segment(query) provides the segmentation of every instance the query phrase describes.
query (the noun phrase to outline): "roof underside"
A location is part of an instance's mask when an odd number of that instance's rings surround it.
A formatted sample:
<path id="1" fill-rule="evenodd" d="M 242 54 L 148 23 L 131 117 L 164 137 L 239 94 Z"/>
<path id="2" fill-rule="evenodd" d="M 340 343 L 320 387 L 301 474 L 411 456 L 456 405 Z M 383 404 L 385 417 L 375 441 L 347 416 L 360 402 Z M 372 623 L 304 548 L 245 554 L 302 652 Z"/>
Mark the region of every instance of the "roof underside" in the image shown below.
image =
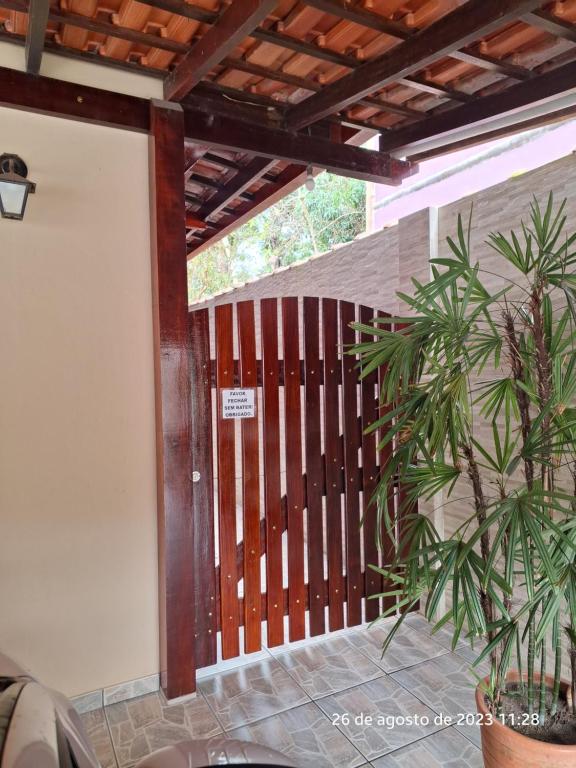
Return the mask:
<path id="1" fill-rule="evenodd" d="M 195 254 L 299 184 L 307 163 L 356 176 L 397 183 L 412 170 L 408 164 L 376 164 L 375 170 L 358 169 L 355 156 L 345 157 L 344 143 L 357 144 L 375 131 L 381 135 L 381 152 L 416 160 L 478 138 L 456 139 L 458 130 L 500 117 L 513 108 L 519 110 L 515 127 L 497 128 L 500 133 L 572 115 L 572 104 L 564 102 L 551 114 L 521 116 L 530 105 L 569 96 L 576 83 L 576 0 L 548 3 L 513 0 L 284 0 L 278 2 L 198 0 L 0 0 L 0 39 L 26 43 L 28 71 L 37 73 L 43 49 L 164 79 L 166 98 L 180 101 L 199 115 L 187 137 L 185 173 L 189 254 Z M 329 166 L 324 153 L 305 141 L 314 138 L 333 147 L 338 160 Z M 422 142 L 445 136 L 434 149 L 424 151 Z M 303 144 L 284 140 L 289 133 Z M 252 128 L 267 132 L 249 136 Z M 237 136 L 233 126 L 245 127 Z"/>

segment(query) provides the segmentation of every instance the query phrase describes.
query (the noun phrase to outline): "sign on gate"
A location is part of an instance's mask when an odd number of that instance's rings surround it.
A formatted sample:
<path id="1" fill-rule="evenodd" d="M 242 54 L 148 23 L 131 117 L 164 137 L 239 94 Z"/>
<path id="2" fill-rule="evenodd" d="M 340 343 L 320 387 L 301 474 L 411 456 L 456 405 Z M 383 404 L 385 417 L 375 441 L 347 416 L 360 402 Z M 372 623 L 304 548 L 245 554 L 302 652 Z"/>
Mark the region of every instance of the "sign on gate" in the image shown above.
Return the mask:
<path id="1" fill-rule="evenodd" d="M 256 409 L 255 388 L 236 388 L 232 389 L 222 389 L 222 419 L 244 419 L 256 417 Z"/>

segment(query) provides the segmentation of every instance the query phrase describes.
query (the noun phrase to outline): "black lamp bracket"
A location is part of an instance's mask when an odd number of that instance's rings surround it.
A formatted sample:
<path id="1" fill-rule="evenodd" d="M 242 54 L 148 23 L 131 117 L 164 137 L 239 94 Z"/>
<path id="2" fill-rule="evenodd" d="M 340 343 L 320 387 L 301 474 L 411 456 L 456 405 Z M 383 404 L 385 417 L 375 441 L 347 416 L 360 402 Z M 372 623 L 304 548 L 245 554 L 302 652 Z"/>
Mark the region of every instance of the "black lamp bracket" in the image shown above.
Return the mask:
<path id="1" fill-rule="evenodd" d="M 5 153 L 0 156 L 0 173 L 14 173 L 26 179 L 28 174 L 28 169 L 24 161 L 19 156 L 14 154 Z"/>

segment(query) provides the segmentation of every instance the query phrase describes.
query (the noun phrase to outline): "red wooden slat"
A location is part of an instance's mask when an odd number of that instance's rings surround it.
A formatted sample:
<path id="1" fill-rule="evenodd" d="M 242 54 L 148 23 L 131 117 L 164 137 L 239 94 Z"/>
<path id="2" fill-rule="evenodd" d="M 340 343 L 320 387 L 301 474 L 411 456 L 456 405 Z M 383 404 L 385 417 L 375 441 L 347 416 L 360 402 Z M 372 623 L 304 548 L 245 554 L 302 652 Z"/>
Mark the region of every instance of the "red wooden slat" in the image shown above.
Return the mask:
<path id="1" fill-rule="evenodd" d="M 236 560 L 236 500 L 235 477 L 235 420 L 222 418 L 221 389 L 233 387 L 233 307 L 229 304 L 216 307 L 215 311 L 216 327 L 216 353 L 218 398 L 217 402 L 218 416 L 218 491 L 219 525 L 220 579 L 220 600 L 222 635 L 222 655 L 224 659 L 239 656 L 239 626 L 238 583 Z"/>
<path id="2" fill-rule="evenodd" d="M 379 602 L 377 598 L 369 599 L 370 595 L 379 595 L 382 587 L 382 577 L 369 566 L 379 564 L 377 540 L 377 506 L 373 497 L 377 484 L 376 433 L 366 434 L 366 430 L 378 419 L 378 406 L 377 395 L 378 373 L 374 371 L 362 380 L 361 389 L 362 456 L 363 476 L 363 497 L 362 524 L 364 548 L 365 587 L 366 594 L 365 609 L 365 620 L 371 621 L 377 618 L 380 612 Z M 369 307 L 360 306 L 360 321 L 369 326 L 376 312 Z M 370 334 L 362 334 L 362 341 L 372 341 L 375 337 Z"/>
<path id="3" fill-rule="evenodd" d="M 393 537 L 387 533 L 383 515 L 383 519 L 381 531 L 381 557 L 384 568 L 390 564 L 395 554 L 395 546 Z M 383 469 L 390 460 L 392 453 L 392 446 L 389 444 L 378 452 L 379 467 Z M 388 513 L 391 519 L 395 520 L 395 512 L 396 496 L 395 489 L 391 484 L 388 496 Z M 397 602 L 396 596 L 382 598 L 382 612 L 386 612 L 395 606 Z M 379 398 L 386 372 L 386 366 L 381 366 L 378 372 Z M 379 408 L 379 417 L 383 416 L 391 410 L 394 404 L 380 403 Z M 394 582 L 389 579 L 383 578 L 382 587 L 384 591 L 389 591 L 395 588 Z M 387 424 L 378 432 L 380 441 L 391 425 Z M 390 313 L 379 311 L 378 317 L 390 317 Z M 394 329 L 394 325 L 384 326 L 390 330 Z"/>
<path id="4" fill-rule="evenodd" d="M 305 297 L 303 309 L 305 360 L 305 438 L 306 460 L 307 524 L 307 533 L 310 635 L 324 634 L 325 628 L 323 590 L 324 585 L 323 518 L 322 491 L 323 479 L 320 409 L 319 313 L 319 298 Z"/>
<path id="5" fill-rule="evenodd" d="M 343 577 L 341 497 L 339 489 L 342 463 L 342 448 L 339 424 L 339 401 L 338 384 L 340 363 L 338 356 L 338 322 L 337 301 L 330 299 L 322 299 L 322 308 L 324 377 L 324 426 L 327 533 L 328 586 L 329 594 L 329 629 L 333 631 L 344 627 L 343 611 L 344 583 Z"/>
<path id="6" fill-rule="evenodd" d="M 261 607 L 260 558 L 260 503 L 259 480 L 259 440 L 258 417 L 243 419 L 241 423 L 242 445 L 243 526 L 244 556 L 244 647 L 247 654 L 261 649 Z M 240 380 L 242 388 L 256 388 L 257 382 L 254 306 L 252 301 L 244 301 L 237 304 L 237 317 L 240 359 Z"/>
<path id="7" fill-rule="evenodd" d="M 289 641 L 305 638 L 305 609 L 304 554 L 302 456 L 300 367 L 299 338 L 299 316 L 298 299 L 291 297 L 282 299 L 283 339 L 283 347 L 285 366 L 285 433 L 286 455 L 286 477 L 288 529 L 289 626 Z"/>
<path id="8" fill-rule="evenodd" d="M 342 365 L 342 397 L 344 440 L 345 494 L 346 571 L 347 575 L 347 626 L 353 626 L 362 622 L 362 577 L 360 531 L 360 513 L 358 463 L 360 440 L 358 429 L 358 371 L 356 367 L 356 358 L 345 353 L 356 340 L 356 333 L 349 325 L 355 321 L 355 305 L 348 302 L 340 302 L 341 341 L 343 346 Z"/>
<path id="9" fill-rule="evenodd" d="M 281 485 L 280 472 L 279 394 L 278 383 L 279 370 L 278 359 L 278 323 L 276 299 L 263 299 L 261 303 L 262 371 L 263 386 L 264 482 L 266 541 L 267 622 L 267 638 L 269 647 L 284 644 L 283 601 L 282 532 Z"/>
<path id="10" fill-rule="evenodd" d="M 288 588 L 284 588 L 282 594 L 282 604 L 284 616 L 289 616 L 288 599 Z M 261 609 L 262 617 L 264 621 L 267 619 L 267 596 L 264 591 L 261 596 Z M 325 579 L 323 586 L 323 597 L 324 607 L 328 608 L 328 583 Z M 243 626 L 243 598 L 239 598 L 240 609 L 240 622 Z M 308 592 L 306 592 L 306 608 L 309 609 L 308 596 Z M 344 586 L 346 582 L 346 578 L 344 576 Z"/>
<path id="11" fill-rule="evenodd" d="M 216 637 L 217 633 L 214 523 L 214 503 L 212 441 L 212 402 L 210 360 L 209 315 L 207 308 L 189 313 L 189 326 L 191 345 L 189 360 L 191 400 L 191 431 L 193 470 L 199 473 L 199 480 L 193 485 L 192 510 L 194 552 L 192 562 L 195 601 L 194 605 L 197 667 L 202 667 L 217 663 Z"/>

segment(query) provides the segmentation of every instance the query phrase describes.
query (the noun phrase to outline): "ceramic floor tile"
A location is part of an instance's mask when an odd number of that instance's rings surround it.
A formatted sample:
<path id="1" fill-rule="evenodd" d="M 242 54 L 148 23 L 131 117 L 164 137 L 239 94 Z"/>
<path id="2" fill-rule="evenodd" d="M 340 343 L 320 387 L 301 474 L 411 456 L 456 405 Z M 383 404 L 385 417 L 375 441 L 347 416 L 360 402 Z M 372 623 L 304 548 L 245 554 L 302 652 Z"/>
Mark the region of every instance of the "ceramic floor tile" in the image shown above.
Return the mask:
<path id="1" fill-rule="evenodd" d="M 317 703 L 330 719 L 348 738 L 368 761 L 422 738 L 438 729 L 434 722 L 435 713 L 419 701 L 388 676 L 385 676 L 348 690 L 318 700 Z"/>
<path id="2" fill-rule="evenodd" d="M 110 734 L 103 709 L 96 709 L 80 715 L 81 722 L 93 747 L 101 768 L 116 768 L 117 765 Z"/>
<path id="3" fill-rule="evenodd" d="M 354 647 L 347 638 L 335 638 L 275 656 L 282 665 L 297 681 L 310 697 L 316 698 L 340 691 L 383 675 L 382 670 Z"/>
<path id="4" fill-rule="evenodd" d="M 443 730 L 388 755 L 373 761 L 374 768 L 483 768 L 482 752 L 455 729 L 451 727 Z"/>
<path id="5" fill-rule="evenodd" d="M 287 711 L 253 724 L 235 730 L 229 733 L 230 737 L 246 741 L 252 741 L 269 746 L 292 759 L 295 765 L 304 767 L 312 765 L 316 768 L 357 768 L 365 763 L 365 759 L 342 733 L 333 725 L 313 702 Z"/>
<path id="6" fill-rule="evenodd" d="M 413 613 L 405 619 L 404 625 L 416 630 L 420 633 L 428 635 L 432 640 L 447 650 L 452 652 L 452 645 L 453 633 L 450 629 L 454 626 L 450 624 L 444 626 L 436 632 L 432 632 L 433 625 L 422 615 L 418 613 Z M 467 645 L 466 639 L 461 637 L 457 644 L 457 648 Z"/>
<path id="7" fill-rule="evenodd" d="M 293 679 L 274 658 L 252 664 L 200 681 L 199 688 L 211 707 L 226 730 L 254 722 L 307 702 L 309 698 Z"/>
<path id="8" fill-rule="evenodd" d="M 384 656 L 382 656 L 382 647 L 391 630 L 392 624 L 382 626 L 375 626 L 359 630 L 351 636 L 350 642 L 365 654 L 385 671 L 390 672 L 412 666 L 421 662 L 447 653 L 446 649 L 427 634 L 403 624 L 395 635 Z"/>
<path id="9" fill-rule="evenodd" d="M 476 712 L 475 698 L 474 694 L 476 683 L 476 679 L 470 669 L 470 663 L 456 654 L 448 654 L 405 670 L 393 673 L 392 677 L 437 713 L 455 718 Z M 476 744 L 480 745 L 480 736 L 479 727 L 472 725 L 458 724 L 454 723 L 459 731 Z M 481 674 L 487 674 L 487 667 L 481 666 Z"/>
<path id="10" fill-rule="evenodd" d="M 463 645 L 457 648 L 455 653 L 466 661 L 471 668 L 474 663 L 481 653 L 486 644 L 484 641 L 476 641 L 473 648 L 470 644 Z"/>
<path id="11" fill-rule="evenodd" d="M 168 704 L 158 692 L 132 700 L 109 705 L 105 709 L 116 754 L 120 768 L 127 768 L 151 752 L 182 740 L 205 738 L 222 733 L 220 725 L 204 699 L 199 695 L 184 702 L 175 704 Z"/>

